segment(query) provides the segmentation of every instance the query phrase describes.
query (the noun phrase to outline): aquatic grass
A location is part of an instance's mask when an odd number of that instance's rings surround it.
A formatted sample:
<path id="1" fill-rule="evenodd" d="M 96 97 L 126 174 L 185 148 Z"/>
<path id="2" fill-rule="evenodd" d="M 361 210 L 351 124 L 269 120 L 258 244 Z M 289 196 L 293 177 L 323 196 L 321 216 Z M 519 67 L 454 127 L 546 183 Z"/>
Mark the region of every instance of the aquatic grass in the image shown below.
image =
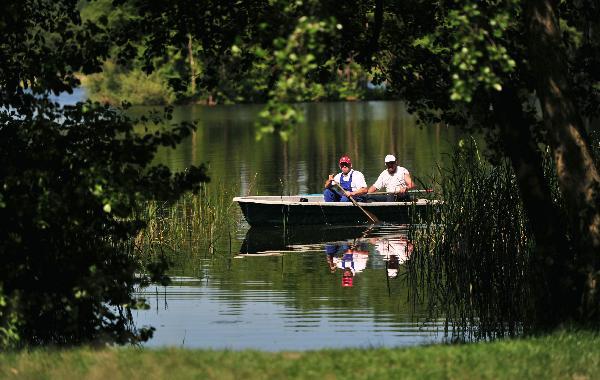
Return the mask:
<path id="1" fill-rule="evenodd" d="M 530 310 L 528 283 L 529 273 L 529 259 L 532 252 L 533 243 L 518 191 L 514 174 L 508 162 L 501 162 L 494 166 L 481 157 L 475 142 L 463 142 L 450 158 L 448 165 L 439 168 L 435 187 L 444 205 L 427 213 L 409 232 L 414 248 L 412 259 L 407 264 L 408 276 L 413 302 L 427 304 L 431 318 L 445 317 L 447 322 L 447 332 L 457 339 L 488 338 L 503 336 L 513 336 L 527 330 Z"/>
<path id="2" fill-rule="evenodd" d="M 198 193 L 187 193 L 174 203 L 152 201 L 145 204 L 141 212 L 147 223 L 146 227 L 142 229 L 136 238 L 136 247 L 142 252 L 151 254 L 156 253 L 174 252 L 205 253 L 211 254 L 215 253 L 219 245 L 224 245 L 231 240 L 231 236 L 239 219 L 238 211 L 231 199 L 235 196 L 235 187 L 219 183 L 212 183 L 202 187 Z"/>

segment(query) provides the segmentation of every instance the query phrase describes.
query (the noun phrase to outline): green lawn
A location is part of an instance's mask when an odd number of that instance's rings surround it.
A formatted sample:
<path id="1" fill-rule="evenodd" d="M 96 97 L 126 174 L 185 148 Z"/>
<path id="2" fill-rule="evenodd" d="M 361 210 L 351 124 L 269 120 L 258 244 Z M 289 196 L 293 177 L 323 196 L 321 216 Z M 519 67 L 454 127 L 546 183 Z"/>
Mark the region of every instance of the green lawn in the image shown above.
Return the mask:
<path id="1" fill-rule="evenodd" d="M 95 350 L 87 348 L 64 350 L 36 350 L 29 352 L 7 353 L 0 355 L 0 379 L 20 378 L 35 379 L 144 379 L 263 379 L 267 378 L 344 379 L 362 378 L 379 380 L 395 378 L 506 379 L 600 379 L 600 337 L 598 333 L 585 332 L 571 333 L 561 332 L 546 337 L 451 346 L 441 345 L 401 349 L 358 349 L 271 353 L 252 351 L 217 351 L 174 349 L 162 349 L 158 350 L 125 348 Z"/>

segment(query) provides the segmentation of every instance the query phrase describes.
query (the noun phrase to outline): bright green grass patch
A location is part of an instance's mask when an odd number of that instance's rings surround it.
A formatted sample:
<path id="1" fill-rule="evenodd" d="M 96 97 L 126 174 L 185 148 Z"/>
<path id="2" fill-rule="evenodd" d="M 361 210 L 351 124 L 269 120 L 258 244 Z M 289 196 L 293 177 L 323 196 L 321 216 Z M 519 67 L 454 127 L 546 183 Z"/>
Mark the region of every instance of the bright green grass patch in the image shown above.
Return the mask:
<path id="1" fill-rule="evenodd" d="M 267 353 L 255 351 L 217 351 L 174 349 L 163 349 L 159 350 L 126 348 L 94 350 L 89 348 L 65 350 L 36 350 L 29 352 L 3 354 L 0 358 L 0 378 L 71 379 L 181 379 L 263 379 L 267 378 L 286 379 L 351 379 L 358 378 L 373 379 L 408 378 L 423 379 L 438 378 L 463 379 L 600 379 L 600 336 L 596 333 L 569 333 L 561 332 L 546 337 L 449 346 L 441 345 L 401 349 L 355 349 L 300 352 Z"/>

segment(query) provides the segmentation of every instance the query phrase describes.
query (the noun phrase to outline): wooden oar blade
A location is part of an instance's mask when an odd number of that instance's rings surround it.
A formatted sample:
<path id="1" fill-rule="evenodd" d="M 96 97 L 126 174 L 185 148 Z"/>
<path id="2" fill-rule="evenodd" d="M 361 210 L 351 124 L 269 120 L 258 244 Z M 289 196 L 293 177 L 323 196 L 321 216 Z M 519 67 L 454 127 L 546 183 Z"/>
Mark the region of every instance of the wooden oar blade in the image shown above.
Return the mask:
<path id="1" fill-rule="evenodd" d="M 373 214 L 365 209 L 357 203 L 355 199 L 351 196 L 347 196 L 355 206 L 356 206 L 366 215 L 370 222 L 375 224 L 380 223 L 379 219 Z M 335 183 L 335 185 L 338 189 L 342 191 L 342 194 L 345 194 L 345 190 L 337 183 Z"/>

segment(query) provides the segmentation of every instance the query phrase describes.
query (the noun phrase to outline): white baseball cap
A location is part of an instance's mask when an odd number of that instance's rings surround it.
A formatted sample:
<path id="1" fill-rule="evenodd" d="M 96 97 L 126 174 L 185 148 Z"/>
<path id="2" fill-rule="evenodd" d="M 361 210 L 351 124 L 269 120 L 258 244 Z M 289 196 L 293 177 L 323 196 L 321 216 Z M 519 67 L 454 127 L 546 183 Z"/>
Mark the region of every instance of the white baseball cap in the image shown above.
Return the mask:
<path id="1" fill-rule="evenodd" d="M 387 155 L 385 158 L 384 162 L 386 163 L 390 162 L 394 162 L 396 161 L 396 157 L 392 155 Z"/>

